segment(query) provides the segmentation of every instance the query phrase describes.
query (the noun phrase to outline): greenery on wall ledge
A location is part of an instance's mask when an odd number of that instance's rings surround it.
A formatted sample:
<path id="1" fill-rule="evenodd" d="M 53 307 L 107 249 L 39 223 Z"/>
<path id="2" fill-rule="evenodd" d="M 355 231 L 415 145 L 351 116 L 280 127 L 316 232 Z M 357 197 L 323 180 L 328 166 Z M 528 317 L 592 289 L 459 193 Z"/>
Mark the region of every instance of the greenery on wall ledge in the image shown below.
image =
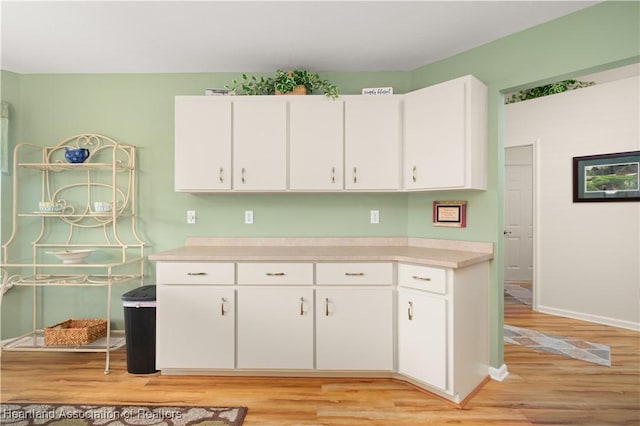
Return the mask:
<path id="1" fill-rule="evenodd" d="M 338 97 L 338 89 L 336 85 L 326 80 L 320 78 L 319 74 L 310 72 L 302 69 L 297 69 L 286 72 L 279 69 L 276 72 L 274 77 L 261 77 L 242 75 L 240 80 L 234 79 L 231 85 L 225 85 L 225 87 L 232 90 L 239 95 L 268 95 L 297 93 L 296 87 L 304 86 L 303 94 L 311 93 L 315 90 L 320 91 L 326 96 L 334 99 Z"/>
<path id="2" fill-rule="evenodd" d="M 595 85 L 595 82 L 584 82 L 573 79 L 569 79 L 528 89 L 522 90 L 505 99 L 505 103 L 508 104 L 527 100 L 545 96 L 564 92 Z"/>

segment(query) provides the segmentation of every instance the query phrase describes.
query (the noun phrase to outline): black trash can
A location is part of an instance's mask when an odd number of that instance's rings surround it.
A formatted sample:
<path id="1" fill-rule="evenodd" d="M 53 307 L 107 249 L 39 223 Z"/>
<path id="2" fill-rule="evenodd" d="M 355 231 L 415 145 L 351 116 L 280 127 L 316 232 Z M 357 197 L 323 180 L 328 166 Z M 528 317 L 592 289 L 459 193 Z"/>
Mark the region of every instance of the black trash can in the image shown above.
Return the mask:
<path id="1" fill-rule="evenodd" d="M 155 362 L 156 348 L 156 285 L 145 285 L 124 293 L 121 297 L 124 309 L 125 334 L 127 362 L 127 372 L 135 374 L 147 374 L 156 372 Z"/>

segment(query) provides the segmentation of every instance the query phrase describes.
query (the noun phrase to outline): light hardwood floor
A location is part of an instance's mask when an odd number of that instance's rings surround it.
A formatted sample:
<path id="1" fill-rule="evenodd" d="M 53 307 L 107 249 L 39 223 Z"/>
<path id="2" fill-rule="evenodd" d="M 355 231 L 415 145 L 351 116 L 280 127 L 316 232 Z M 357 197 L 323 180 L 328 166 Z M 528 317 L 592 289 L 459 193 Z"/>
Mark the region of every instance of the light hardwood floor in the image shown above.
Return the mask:
<path id="1" fill-rule="evenodd" d="M 519 346 L 505 345 L 505 358 L 510 374 L 504 382 L 489 381 L 461 411 L 404 383 L 384 380 L 239 378 L 132 375 L 126 373 L 125 351 L 117 351 L 113 357 L 111 375 L 103 375 L 104 354 L 3 352 L 1 359 L 1 402 L 24 401 L 84 403 L 244 406 L 250 408 L 244 425 L 382 425 L 386 426 L 459 424 L 466 425 L 640 425 L 640 335 L 636 332 L 531 312 L 525 305 L 505 303 L 505 320 L 508 324 L 610 345 L 612 354 L 612 368 L 605 367 L 546 353 L 539 353 Z"/>

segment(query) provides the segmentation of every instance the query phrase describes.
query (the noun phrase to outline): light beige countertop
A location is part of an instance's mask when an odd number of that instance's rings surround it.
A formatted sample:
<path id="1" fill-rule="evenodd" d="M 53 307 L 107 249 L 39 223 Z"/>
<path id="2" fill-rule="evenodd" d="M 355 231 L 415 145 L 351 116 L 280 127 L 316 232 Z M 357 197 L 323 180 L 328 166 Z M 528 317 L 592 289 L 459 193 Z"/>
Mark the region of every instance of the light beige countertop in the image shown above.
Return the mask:
<path id="1" fill-rule="evenodd" d="M 355 262 L 384 261 L 401 262 L 449 268 L 460 268 L 493 259 L 493 243 L 483 242 L 394 237 L 367 238 L 240 238 L 194 237 L 186 239 L 185 246 L 163 252 L 150 255 L 148 259 L 156 261 L 210 261 L 245 262 Z"/>

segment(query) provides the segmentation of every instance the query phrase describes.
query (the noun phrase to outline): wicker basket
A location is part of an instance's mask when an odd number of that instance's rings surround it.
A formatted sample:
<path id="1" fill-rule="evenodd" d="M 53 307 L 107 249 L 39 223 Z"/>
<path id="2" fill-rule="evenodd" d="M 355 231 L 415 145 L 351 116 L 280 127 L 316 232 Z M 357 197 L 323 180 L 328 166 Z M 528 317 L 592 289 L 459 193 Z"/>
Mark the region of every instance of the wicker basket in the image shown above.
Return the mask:
<path id="1" fill-rule="evenodd" d="M 297 85 L 292 91 L 284 93 L 277 90 L 275 92 L 276 95 L 307 95 L 307 90 L 305 86 L 303 85 Z"/>
<path id="2" fill-rule="evenodd" d="M 70 319 L 45 328 L 44 333 L 44 337 L 45 345 L 70 345 L 75 346 L 88 344 L 101 337 L 106 336 L 107 328 L 107 323 L 106 319 Z"/>

